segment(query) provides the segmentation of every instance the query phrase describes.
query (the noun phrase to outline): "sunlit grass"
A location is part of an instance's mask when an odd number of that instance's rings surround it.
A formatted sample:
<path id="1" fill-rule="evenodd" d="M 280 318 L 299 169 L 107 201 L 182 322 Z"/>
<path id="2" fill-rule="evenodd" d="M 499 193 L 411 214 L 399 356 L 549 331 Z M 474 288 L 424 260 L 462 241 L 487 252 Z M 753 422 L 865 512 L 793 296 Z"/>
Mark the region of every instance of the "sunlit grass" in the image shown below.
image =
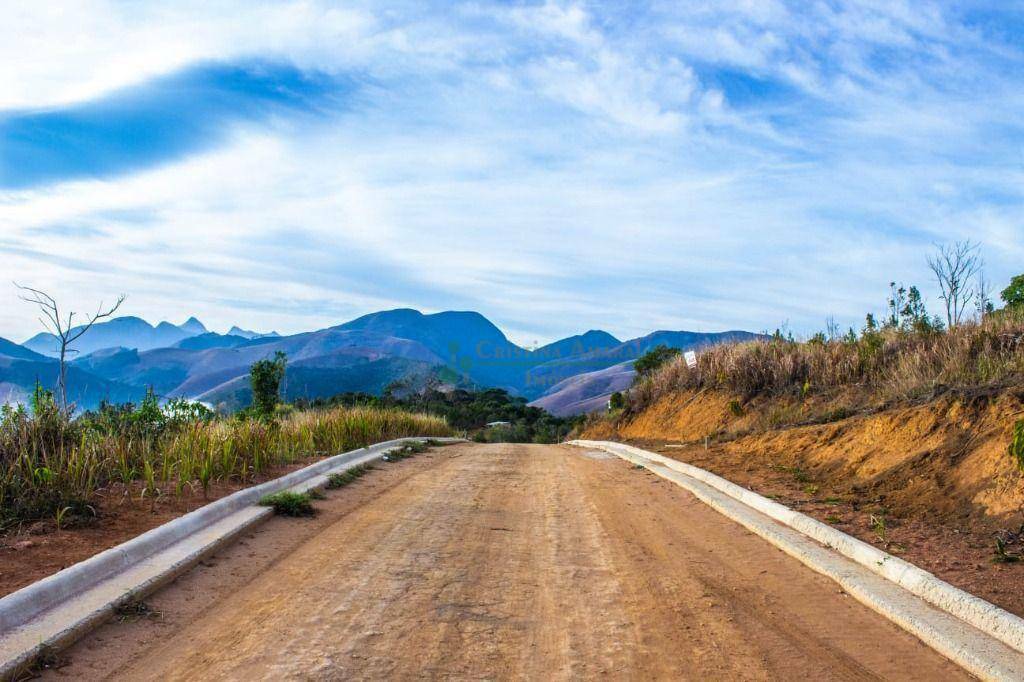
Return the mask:
<path id="1" fill-rule="evenodd" d="M 0 420 L 0 527 L 21 521 L 52 518 L 59 513 L 63 522 L 79 508 L 94 501 L 96 491 L 113 482 L 135 487 L 139 496 L 155 499 L 164 495 L 182 495 L 197 491 L 207 496 L 213 483 L 229 481 L 247 484 L 273 468 L 315 457 L 328 456 L 378 442 L 406 436 L 446 436 L 452 433 L 443 418 L 385 408 L 356 407 L 294 412 L 269 422 L 256 419 L 225 419 L 180 423 L 154 434 L 131 431 L 108 433 L 57 419 L 35 418 L 23 412 L 6 411 Z"/>

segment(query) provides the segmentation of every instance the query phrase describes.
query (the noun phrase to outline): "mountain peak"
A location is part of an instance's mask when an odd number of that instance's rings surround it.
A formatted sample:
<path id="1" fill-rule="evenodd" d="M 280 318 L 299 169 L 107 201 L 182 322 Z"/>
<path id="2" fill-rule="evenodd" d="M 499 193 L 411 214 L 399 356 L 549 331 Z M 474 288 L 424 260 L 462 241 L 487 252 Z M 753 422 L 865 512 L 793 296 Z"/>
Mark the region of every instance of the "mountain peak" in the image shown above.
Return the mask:
<path id="1" fill-rule="evenodd" d="M 182 324 L 177 327 L 190 335 L 198 335 L 207 333 L 208 329 L 195 317 L 191 316 Z"/>
<path id="2" fill-rule="evenodd" d="M 238 336 L 250 340 L 261 338 L 274 338 L 281 337 L 279 333 L 275 331 L 264 333 L 243 329 L 236 325 L 233 325 L 228 331 L 226 335 L 229 336 Z"/>

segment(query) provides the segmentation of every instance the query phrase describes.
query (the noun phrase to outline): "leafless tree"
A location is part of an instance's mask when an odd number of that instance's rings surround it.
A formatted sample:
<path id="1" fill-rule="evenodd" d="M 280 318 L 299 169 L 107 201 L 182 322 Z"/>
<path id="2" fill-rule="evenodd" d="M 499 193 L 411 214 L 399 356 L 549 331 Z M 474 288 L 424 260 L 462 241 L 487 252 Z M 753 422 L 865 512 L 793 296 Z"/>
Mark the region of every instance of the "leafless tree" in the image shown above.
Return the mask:
<path id="1" fill-rule="evenodd" d="M 991 284 L 985 275 L 984 270 L 979 270 L 976 280 L 975 291 L 975 303 L 979 321 L 983 320 L 992 309 L 991 290 Z"/>
<path id="2" fill-rule="evenodd" d="M 59 366 L 57 393 L 62 411 L 68 413 L 67 384 L 67 357 L 78 352 L 70 346 L 80 338 L 97 322 L 112 315 L 119 308 L 126 298 L 124 294 L 119 295 L 117 302 L 107 309 L 101 301 L 96 313 L 84 316 L 84 323 L 73 327 L 75 312 L 62 313 L 56 300 L 45 292 L 13 282 L 21 292 L 20 298 L 25 301 L 37 305 L 42 313 L 40 321 L 46 330 L 56 337 L 57 343 L 55 350 L 58 354 Z"/>
<path id="3" fill-rule="evenodd" d="M 983 265 L 978 244 L 966 240 L 944 245 L 937 245 L 937 252 L 928 258 L 928 264 L 933 273 L 941 291 L 940 298 L 945 304 L 947 326 L 951 328 L 958 325 L 975 294 L 972 280 L 981 269 Z"/>

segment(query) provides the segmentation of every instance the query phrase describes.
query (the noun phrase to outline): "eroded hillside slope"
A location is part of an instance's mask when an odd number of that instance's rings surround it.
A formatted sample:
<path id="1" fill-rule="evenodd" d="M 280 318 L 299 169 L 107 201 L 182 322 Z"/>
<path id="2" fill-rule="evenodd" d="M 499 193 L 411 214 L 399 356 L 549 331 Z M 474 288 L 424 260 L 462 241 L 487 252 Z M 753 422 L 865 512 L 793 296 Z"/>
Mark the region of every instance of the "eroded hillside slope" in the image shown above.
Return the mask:
<path id="1" fill-rule="evenodd" d="M 582 434 L 584 438 L 622 440 L 705 468 L 910 560 L 955 584 L 1018 613 L 1024 613 L 1024 598 L 1016 587 L 1024 576 L 1024 562 L 1013 560 L 1024 548 L 1024 476 L 1007 450 L 1013 425 L 1024 413 L 1024 389 L 1006 388 L 948 392 L 918 400 L 875 405 L 860 404 L 850 395 L 801 399 L 793 396 L 758 397 L 749 400 L 722 390 L 687 391 L 661 397 L 635 413 L 590 421 Z M 996 538 L 1004 544 L 1005 556 L 997 553 Z"/>

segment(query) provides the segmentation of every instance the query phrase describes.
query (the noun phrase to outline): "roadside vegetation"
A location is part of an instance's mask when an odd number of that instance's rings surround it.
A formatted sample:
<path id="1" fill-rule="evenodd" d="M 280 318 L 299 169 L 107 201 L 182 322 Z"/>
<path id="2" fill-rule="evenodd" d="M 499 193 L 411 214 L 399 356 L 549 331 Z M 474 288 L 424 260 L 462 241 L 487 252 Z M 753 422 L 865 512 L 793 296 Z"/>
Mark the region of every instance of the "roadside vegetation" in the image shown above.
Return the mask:
<path id="1" fill-rule="evenodd" d="M 1024 376 L 1024 275 L 1016 277 L 1002 292 L 1003 308 L 997 310 L 989 298 L 988 285 L 981 273 L 976 247 L 963 243 L 940 249 L 930 262 L 941 293 L 942 314 L 930 315 L 917 287 L 892 283 L 882 319 L 868 313 L 862 328 L 840 332 L 834 324 L 802 342 L 780 331 L 759 340 L 715 346 L 698 352 L 697 367 L 691 370 L 681 357 L 653 353 L 637 361 L 646 367 L 624 399 L 625 415 L 635 414 L 664 397 L 685 392 L 720 390 L 737 396 L 733 414 L 742 414 L 742 402 L 758 396 L 807 398 L 844 395 L 865 401 L 881 402 L 929 397 L 945 391 L 1020 384 Z"/>
<path id="2" fill-rule="evenodd" d="M 320 408 L 333 406 L 386 408 L 435 415 L 444 419 L 453 429 L 466 432 L 477 442 L 493 442 L 554 443 L 561 442 L 582 421 L 582 417 L 568 418 L 555 417 L 541 408 L 528 406 L 525 399 L 511 396 L 503 389 L 489 389 L 478 391 L 458 389 L 447 391 L 432 389 L 422 393 L 399 397 L 392 391 L 386 391 L 382 397 L 361 393 L 344 393 L 324 399 L 295 402 L 298 407 Z M 496 422 L 508 422 L 490 427 L 486 426 Z"/>
<path id="3" fill-rule="evenodd" d="M 253 366 L 253 386 L 257 399 L 252 407 L 232 417 L 220 417 L 199 404 L 177 399 L 162 405 L 151 392 L 140 404 L 103 405 L 100 409 L 73 416 L 50 391 L 38 386 L 29 406 L 4 406 L 0 412 L 0 531 L 24 522 L 50 520 L 59 528 L 96 518 L 101 512 L 98 492 L 115 483 L 147 500 L 169 495 L 208 494 L 213 483 L 230 481 L 248 485 L 272 468 L 345 451 L 380 441 L 411 435 L 446 436 L 452 432 L 444 418 L 387 406 L 325 406 L 300 409 L 277 402 L 283 358 L 276 357 Z"/>

